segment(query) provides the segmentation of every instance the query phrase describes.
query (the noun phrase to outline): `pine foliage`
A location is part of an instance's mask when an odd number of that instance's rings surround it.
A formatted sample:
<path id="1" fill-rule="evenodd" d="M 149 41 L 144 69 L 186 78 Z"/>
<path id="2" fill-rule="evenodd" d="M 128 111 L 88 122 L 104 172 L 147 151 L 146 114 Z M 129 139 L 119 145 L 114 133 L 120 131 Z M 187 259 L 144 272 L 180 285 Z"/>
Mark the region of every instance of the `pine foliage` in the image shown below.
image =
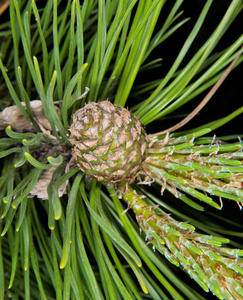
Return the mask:
<path id="1" fill-rule="evenodd" d="M 233 43 L 219 53 L 213 52 L 216 46 L 243 9 L 242 0 L 232 0 L 216 28 L 193 56 L 188 58 L 188 53 L 205 21 L 213 1 L 207 0 L 197 20 L 166 75 L 162 78 L 141 83 L 136 80 L 143 72 L 161 67 L 160 59 L 150 60 L 152 51 L 163 43 L 187 22 L 180 10 L 183 0 L 175 0 L 162 24 L 158 24 L 159 17 L 168 4 L 161 0 L 69 0 L 64 2 L 59 0 L 49 0 L 43 3 L 32 0 L 10 0 L 8 20 L 0 25 L 0 71 L 0 95 L 1 101 L 0 128 L 1 132 L 0 147 L 1 170 L 0 185 L 0 299 L 146 299 L 209 299 L 209 290 L 220 299 L 243 299 L 242 225 L 219 214 L 223 201 L 230 201 L 232 206 L 238 204 L 240 208 L 243 200 L 242 144 L 241 139 L 228 142 L 232 137 L 224 137 L 220 140 L 214 139 L 210 132 L 225 124 L 243 112 L 243 106 L 225 117 L 181 133 L 161 135 L 151 138 L 148 150 L 148 158 L 141 171 L 140 181 L 111 184 L 103 184 L 85 175 L 73 162 L 69 137 L 73 114 L 88 102 L 110 101 L 123 107 L 129 104 L 129 110 L 149 129 L 152 122 L 157 121 L 161 124 L 160 130 L 166 129 L 164 119 L 180 114 L 180 108 L 215 84 L 221 77 L 229 65 L 242 51 L 243 34 L 239 36 Z M 236 62 L 235 68 L 243 61 L 242 55 Z"/>

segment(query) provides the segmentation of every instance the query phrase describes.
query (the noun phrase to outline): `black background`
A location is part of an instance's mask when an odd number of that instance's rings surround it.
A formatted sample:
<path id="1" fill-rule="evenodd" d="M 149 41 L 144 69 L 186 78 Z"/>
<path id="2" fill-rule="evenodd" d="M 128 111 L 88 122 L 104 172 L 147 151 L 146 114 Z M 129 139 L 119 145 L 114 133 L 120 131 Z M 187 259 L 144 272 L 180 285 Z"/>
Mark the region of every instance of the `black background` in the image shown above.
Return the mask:
<path id="1" fill-rule="evenodd" d="M 216 93 L 205 107 L 201 110 L 199 114 L 184 127 L 179 130 L 184 130 L 200 126 L 206 123 L 226 116 L 234 111 L 243 105 L 243 69 L 241 64 L 231 72 Z M 186 0 L 182 3 L 181 8 L 184 12 L 180 19 L 190 17 L 190 20 L 187 22 L 150 54 L 152 59 L 162 57 L 162 66 L 149 74 L 149 78 L 157 79 L 164 77 L 171 67 L 179 52 L 197 20 L 200 13 L 206 1 L 199 0 L 195 1 Z M 198 34 L 182 64 L 185 65 L 205 42 L 215 29 L 223 17 L 231 1 L 223 0 L 225 1 L 213 1 L 207 16 L 201 29 Z M 243 18 L 243 13 L 236 18 L 213 51 L 213 53 L 219 52 L 228 47 L 242 34 L 243 30 L 242 22 Z M 218 136 L 222 135 L 243 134 L 242 115 L 215 131 Z M 178 113 L 183 113 L 187 114 L 193 110 L 201 101 L 208 91 L 191 100 L 189 103 L 178 109 Z M 171 9 L 175 1 L 167 1 L 161 13 L 157 27 L 160 28 Z M 182 119 L 169 121 L 167 128 L 176 123 Z"/>

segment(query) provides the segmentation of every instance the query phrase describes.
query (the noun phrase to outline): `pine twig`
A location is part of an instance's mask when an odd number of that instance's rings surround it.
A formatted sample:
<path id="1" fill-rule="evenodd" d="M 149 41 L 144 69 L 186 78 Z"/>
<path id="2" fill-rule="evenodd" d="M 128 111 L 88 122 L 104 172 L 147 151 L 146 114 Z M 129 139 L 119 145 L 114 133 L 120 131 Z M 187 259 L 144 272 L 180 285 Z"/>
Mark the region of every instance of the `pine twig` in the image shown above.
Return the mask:
<path id="1" fill-rule="evenodd" d="M 169 215 L 165 213 L 161 214 L 156 212 L 157 206 L 148 206 L 143 199 L 144 196 L 138 195 L 136 191 L 129 186 L 123 186 L 119 187 L 123 190 L 123 198 L 134 212 L 141 230 L 145 232 L 148 243 L 152 243 L 157 250 L 164 255 L 166 259 L 176 266 L 181 266 L 189 275 L 193 279 L 207 292 L 210 290 L 214 294 L 220 299 L 243 299 L 243 290 L 242 286 L 243 280 L 243 261 L 241 257 L 243 254 L 243 250 L 220 247 L 224 244 L 230 241 L 224 238 L 201 234 L 197 233 L 194 226 L 185 222 L 178 222 Z"/>

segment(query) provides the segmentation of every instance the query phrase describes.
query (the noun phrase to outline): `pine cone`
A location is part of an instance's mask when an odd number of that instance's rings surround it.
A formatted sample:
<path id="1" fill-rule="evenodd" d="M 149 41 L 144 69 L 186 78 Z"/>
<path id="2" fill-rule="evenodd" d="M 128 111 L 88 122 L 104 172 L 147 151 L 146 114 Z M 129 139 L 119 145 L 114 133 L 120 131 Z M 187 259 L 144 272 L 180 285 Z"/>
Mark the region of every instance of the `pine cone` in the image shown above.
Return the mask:
<path id="1" fill-rule="evenodd" d="M 143 126 L 140 122 L 137 117 L 132 114 L 126 109 L 118 105 L 114 105 L 108 101 L 104 101 L 99 103 L 91 102 L 80 109 L 73 115 L 73 123 L 70 128 L 71 136 L 68 138 L 73 146 L 73 155 L 80 169 L 90 176 L 100 181 L 114 183 L 124 181 L 131 183 L 135 180 L 137 174 L 145 158 L 145 152 L 147 148 L 147 137 Z"/>

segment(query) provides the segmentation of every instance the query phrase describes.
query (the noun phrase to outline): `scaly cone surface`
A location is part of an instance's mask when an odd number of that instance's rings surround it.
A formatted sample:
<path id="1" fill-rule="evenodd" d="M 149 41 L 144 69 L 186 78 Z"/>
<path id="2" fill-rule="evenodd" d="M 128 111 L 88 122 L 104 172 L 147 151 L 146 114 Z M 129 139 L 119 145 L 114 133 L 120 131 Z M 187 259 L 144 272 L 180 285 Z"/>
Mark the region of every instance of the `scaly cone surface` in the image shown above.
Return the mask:
<path id="1" fill-rule="evenodd" d="M 139 170 L 145 158 L 145 153 L 147 146 L 146 134 L 143 126 L 137 118 L 126 109 L 118 105 L 114 105 L 108 101 L 104 101 L 99 103 L 90 102 L 82 108 L 77 111 L 73 116 L 73 122 L 70 128 L 70 135 L 69 139 L 73 146 L 73 155 L 80 169 L 90 176 L 102 182 L 113 183 L 125 181 L 130 183 L 134 181 Z"/>

